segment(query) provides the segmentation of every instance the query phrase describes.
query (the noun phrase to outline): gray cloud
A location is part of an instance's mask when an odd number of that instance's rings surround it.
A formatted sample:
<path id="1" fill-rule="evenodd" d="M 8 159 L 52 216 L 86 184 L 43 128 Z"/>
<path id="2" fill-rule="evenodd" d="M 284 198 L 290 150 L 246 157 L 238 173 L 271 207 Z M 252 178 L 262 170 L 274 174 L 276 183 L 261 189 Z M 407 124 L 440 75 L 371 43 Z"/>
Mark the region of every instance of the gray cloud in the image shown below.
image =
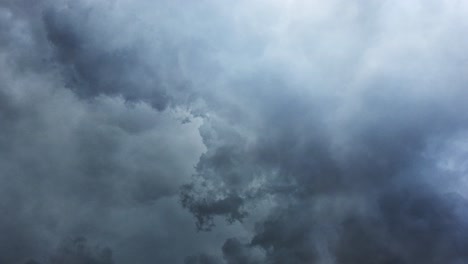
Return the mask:
<path id="1" fill-rule="evenodd" d="M 107 248 L 103 248 L 88 246 L 86 240 L 81 237 L 65 242 L 51 258 L 51 263 L 55 264 L 66 263 L 107 264 L 113 264 L 112 256 L 112 252 Z"/>
<path id="2" fill-rule="evenodd" d="M 155 62 L 148 60 L 146 52 L 141 50 L 142 46 L 131 43 L 124 46 L 115 47 L 106 43 L 102 43 L 100 38 L 93 34 L 103 34 L 103 32 L 95 31 L 91 28 L 99 24 L 99 11 L 92 7 L 83 7 L 78 6 L 65 8 L 60 10 L 50 8 L 44 12 L 43 19 L 48 39 L 52 44 L 58 60 L 63 66 L 65 73 L 69 79 L 69 85 L 79 95 L 85 97 L 93 97 L 101 94 L 114 95 L 121 95 L 128 101 L 146 101 L 157 109 L 162 110 L 172 101 L 170 90 L 176 91 L 184 88 L 184 81 L 180 77 L 177 60 L 173 57 L 177 54 L 168 47 L 162 47 Z M 162 67 L 172 72 L 163 72 Z M 161 42 L 162 46 L 167 45 Z"/>
<path id="3" fill-rule="evenodd" d="M 69 239 L 63 242 L 56 251 L 44 262 L 54 264 L 68 263 L 87 264 L 110 264 L 114 263 L 112 259 L 112 251 L 107 248 L 101 248 L 98 246 L 90 246 L 85 238 L 79 237 L 73 239 Z M 40 264 L 35 260 L 31 259 L 27 261 L 26 260 L 25 264 Z"/>
<path id="4" fill-rule="evenodd" d="M 212 256 L 204 254 L 200 254 L 202 255 L 194 256 L 190 256 L 186 258 L 184 263 L 187 264 L 214 264 L 219 263 L 219 260 Z"/>
<path id="5" fill-rule="evenodd" d="M 467 92 L 466 3 L 442 1 L 406 1 L 365 3 L 361 1 L 241 1 L 234 3 L 207 1 L 190 3 L 158 1 L 19 1 L 0 2 L 0 195 L 3 217 L 0 221 L 0 263 L 202 263 L 464 263 L 468 258 L 464 252 L 467 244 L 465 161 L 466 152 Z M 91 243 L 68 238 L 86 237 Z"/>

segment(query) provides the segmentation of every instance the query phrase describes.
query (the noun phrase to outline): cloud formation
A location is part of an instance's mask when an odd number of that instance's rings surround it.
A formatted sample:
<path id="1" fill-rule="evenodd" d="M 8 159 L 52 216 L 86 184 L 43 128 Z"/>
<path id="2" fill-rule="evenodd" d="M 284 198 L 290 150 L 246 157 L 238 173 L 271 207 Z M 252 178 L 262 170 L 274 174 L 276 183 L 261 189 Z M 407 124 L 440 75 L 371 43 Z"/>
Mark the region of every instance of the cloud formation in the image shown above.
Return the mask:
<path id="1" fill-rule="evenodd" d="M 352 264 L 357 263 L 466 263 L 468 242 L 466 162 L 467 144 L 468 55 L 465 48 L 468 43 L 468 5 L 460 1 L 276 1 L 185 1 L 69 0 L 14 1 L 0 1 L 0 204 L 0 262 L 17 264 L 103 263 L 267 264 L 292 263 Z"/>

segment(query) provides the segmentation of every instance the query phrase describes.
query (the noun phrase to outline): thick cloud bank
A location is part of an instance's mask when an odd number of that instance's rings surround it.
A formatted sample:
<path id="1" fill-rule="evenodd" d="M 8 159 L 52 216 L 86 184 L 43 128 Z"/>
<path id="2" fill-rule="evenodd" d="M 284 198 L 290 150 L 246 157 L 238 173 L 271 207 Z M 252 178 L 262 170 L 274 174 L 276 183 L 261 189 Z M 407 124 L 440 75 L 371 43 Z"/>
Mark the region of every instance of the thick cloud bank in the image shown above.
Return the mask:
<path id="1" fill-rule="evenodd" d="M 170 263 L 193 264 L 357 264 L 468 263 L 468 57 L 468 2 L 443 0 L 379 1 L 342 0 L 324 1 L 256 1 L 45 0 L 0 0 L 0 231 L 0 264 L 75 264 Z"/>

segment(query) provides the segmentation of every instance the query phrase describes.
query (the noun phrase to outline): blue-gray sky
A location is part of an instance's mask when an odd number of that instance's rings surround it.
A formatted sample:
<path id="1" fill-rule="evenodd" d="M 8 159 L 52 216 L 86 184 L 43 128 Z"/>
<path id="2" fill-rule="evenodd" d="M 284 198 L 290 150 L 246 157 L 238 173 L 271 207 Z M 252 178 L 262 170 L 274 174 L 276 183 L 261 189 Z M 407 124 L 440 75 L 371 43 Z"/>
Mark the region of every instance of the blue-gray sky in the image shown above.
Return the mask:
<path id="1" fill-rule="evenodd" d="M 358 264 L 468 263 L 468 2 L 452 0 L 406 0 L 396 1 L 350 0 L 312 1 L 290 0 L 190 1 L 174 0 L 0 0 L 0 219 L 0 264 L 145 264 L 158 263 L 203 264 Z"/>

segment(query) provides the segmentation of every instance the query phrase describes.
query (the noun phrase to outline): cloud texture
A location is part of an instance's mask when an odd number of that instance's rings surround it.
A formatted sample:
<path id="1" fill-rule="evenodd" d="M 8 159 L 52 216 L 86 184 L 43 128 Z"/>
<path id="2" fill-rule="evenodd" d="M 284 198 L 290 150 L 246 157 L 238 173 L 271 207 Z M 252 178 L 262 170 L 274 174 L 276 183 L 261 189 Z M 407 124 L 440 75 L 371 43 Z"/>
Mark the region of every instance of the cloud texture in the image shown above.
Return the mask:
<path id="1" fill-rule="evenodd" d="M 391 1 L 229 1 L 65 0 L 0 0 L 0 213 L 0 263 L 35 264 L 181 263 L 186 264 L 353 264 L 468 263 L 468 184 L 466 180 L 468 149 L 468 4 L 462 1 L 431 0 Z"/>

